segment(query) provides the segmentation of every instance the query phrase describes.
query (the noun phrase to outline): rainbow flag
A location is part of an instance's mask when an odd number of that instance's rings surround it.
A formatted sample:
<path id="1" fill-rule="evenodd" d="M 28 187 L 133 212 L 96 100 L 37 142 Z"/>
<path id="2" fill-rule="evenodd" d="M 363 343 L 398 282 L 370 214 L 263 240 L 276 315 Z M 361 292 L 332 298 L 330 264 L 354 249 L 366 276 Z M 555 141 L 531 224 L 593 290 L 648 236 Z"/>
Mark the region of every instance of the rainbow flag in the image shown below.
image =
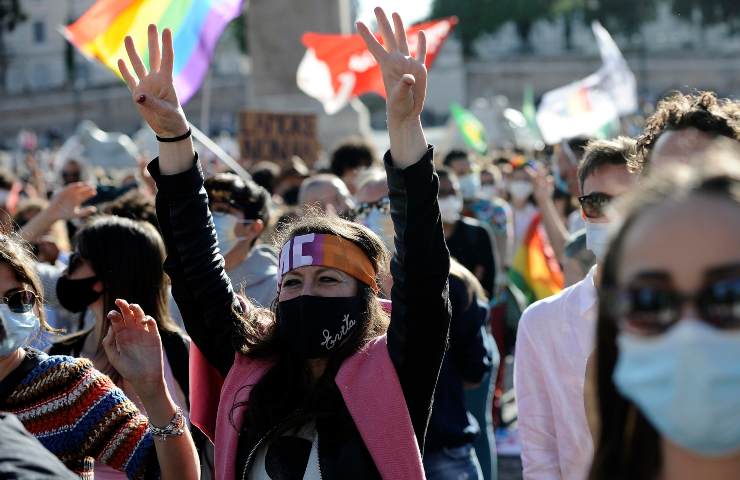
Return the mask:
<path id="1" fill-rule="evenodd" d="M 526 296 L 529 303 L 554 295 L 563 289 L 564 283 L 564 277 L 550 245 L 544 236 L 540 228 L 541 216 L 537 215 L 532 221 L 521 245 L 516 252 L 509 274 L 509 278 Z"/>
<path id="2" fill-rule="evenodd" d="M 148 65 L 148 44 L 147 29 L 149 24 L 156 24 L 160 32 L 166 27 L 173 31 L 173 43 L 175 54 L 173 76 L 174 84 L 180 102 L 184 104 L 197 92 L 207 71 L 215 47 L 220 36 L 228 23 L 241 13 L 242 0 L 98 0 L 76 21 L 63 30 L 64 36 L 85 55 L 98 60 L 119 75 L 117 64 L 119 58 L 128 59 L 124 45 L 124 36 L 131 35 L 145 65 Z"/>

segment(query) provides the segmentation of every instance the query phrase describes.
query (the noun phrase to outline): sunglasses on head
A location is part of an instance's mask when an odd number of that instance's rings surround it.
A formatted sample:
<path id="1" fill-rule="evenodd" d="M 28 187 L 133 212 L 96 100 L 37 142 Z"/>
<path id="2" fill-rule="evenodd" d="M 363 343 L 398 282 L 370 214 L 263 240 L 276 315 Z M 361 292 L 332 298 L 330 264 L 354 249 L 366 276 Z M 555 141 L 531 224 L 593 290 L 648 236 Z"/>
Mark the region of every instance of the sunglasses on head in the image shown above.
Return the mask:
<path id="1" fill-rule="evenodd" d="M 600 192 L 595 192 L 588 195 L 578 197 L 578 199 L 585 217 L 590 218 L 602 218 L 605 214 L 605 208 L 611 201 L 613 197 L 610 195 Z"/>
<path id="2" fill-rule="evenodd" d="M 684 294 L 666 286 L 632 285 L 619 290 L 612 297 L 615 303 L 620 329 L 641 336 L 652 336 L 664 333 L 681 319 L 683 306 L 689 303 L 694 306 L 700 320 L 718 329 L 727 330 L 740 328 L 740 273 L 731 277 L 714 281 L 705 285 L 702 289 L 692 294 Z"/>
<path id="3" fill-rule="evenodd" d="M 10 311 L 14 313 L 25 313 L 31 311 L 37 303 L 37 297 L 35 293 L 29 290 L 17 290 L 4 297 L 0 297 L 0 303 L 7 304 Z"/>

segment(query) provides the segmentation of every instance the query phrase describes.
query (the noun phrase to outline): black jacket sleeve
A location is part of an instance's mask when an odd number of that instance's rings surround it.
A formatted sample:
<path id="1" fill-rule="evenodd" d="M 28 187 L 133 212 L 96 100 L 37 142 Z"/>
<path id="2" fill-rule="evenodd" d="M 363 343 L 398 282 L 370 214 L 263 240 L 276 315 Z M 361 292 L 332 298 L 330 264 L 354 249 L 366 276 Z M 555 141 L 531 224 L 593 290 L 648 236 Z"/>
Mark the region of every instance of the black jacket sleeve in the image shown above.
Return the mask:
<path id="1" fill-rule="evenodd" d="M 152 161 L 148 168 L 157 185 L 156 211 L 167 252 L 164 268 L 171 280 L 173 296 L 181 313 L 187 333 L 209 362 L 225 376 L 232 365 L 235 352 L 232 341 L 235 322 L 239 321 L 236 311 L 240 305 L 224 267 L 224 260 L 218 250 L 218 244 L 214 225 L 208 206 L 208 198 L 203 184 L 204 178 L 196 155 L 191 169 L 175 175 L 161 175 L 158 158 Z"/>
<path id="2" fill-rule="evenodd" d="M 385 157 L 391 204 L 391 213 L 395 230 L 396 254 L 390 264 L 394 282 L 391 294 L 393 304 L 388 339 L 390 355 L 397 370 L 419 446 L 422 452 L 436 384 L 446 348 L 451 315 L 448 295 L 449 253 L 445 243 L 437 199 L 439 182 L 432 163 L 433 151 L 431 146 L 420 161 L 405 169 L 394 168 L 389 151 Z"/>

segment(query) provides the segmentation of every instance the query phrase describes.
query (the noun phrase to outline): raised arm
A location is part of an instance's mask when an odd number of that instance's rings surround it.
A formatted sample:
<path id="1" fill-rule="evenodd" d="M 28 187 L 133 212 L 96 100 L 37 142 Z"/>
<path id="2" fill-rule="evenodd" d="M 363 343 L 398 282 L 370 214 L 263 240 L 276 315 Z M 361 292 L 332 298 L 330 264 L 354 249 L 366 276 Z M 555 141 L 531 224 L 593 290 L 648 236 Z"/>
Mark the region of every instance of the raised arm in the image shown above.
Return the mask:
<path id="1" fill-rule="evenodd" d="M 149 424 L 161 429 L 170 428 L 165 436 L 154 435 L 154 442 L 162 479 L 172 479 L 183 480 L 199 478 L 200 468 L 196 450 L 182 412 L 175 405 L 167 388 L 164 376 L 162 343 L 154 319 L 146 315 L 138 305 L 129 305 L 126 301 L 118 299 L 116 303 L 121 312 L 110 312 L 111 327 L 103 341 L 103 345 L 110 363 L 133 388 L 145 407 Z"/>
<path id="2" fill-rule="evenodd" d="M 167 251 L 165 269 L 172 281 L 172 292 L 183 318 L 186 329 L 200 351 L 212 365 L 225 375 L 233 362 L 232 334 L 234 323 L 237 319 L 233 307 L 238 304 L 232 286 L 224 269 L 224 261 L 217 248 L 217 238 L 208 205 L 208 200 L 203 184 L 203 176 L 188 132 L 189 126 L 176 94 L 172 77 L 174 56 L 171 32 L 166 28 L 162 34 L 162 52 L 155 25 L 149 25 L 149 70 L 145 68 L 130 37 L 125 40 L 126 50 L 136 78 L 131 74 L 123 59 L 118 62 L 120 71 L 129 88 L 139 112 L 158 137 L 166 141 L 159 141 L 160 157 L 149 164 L 149 170 L 157 185 L 156 206 L 158 219 Z"/>
<path id="3" fill-rule="evenodd" d="M 439 181 L 433 167 L 432 148 L 426 144 L 420 118 L 426 92 L 425 36 L 420 32 L 416 59 L 410 56 L 403 25 L 399 16 L 394 14 L 395 33 L 382 9 L 375 9 L 385 48 L 381 45 L 364 24 L 359 23 L 358 28 L 368 47 L 380 64 L 387 94 L 388 125 L 391 144 L 385 159 L 396 240 L 396 253 L 391 266 L 394 282 L 392 293 L 393 310 L 388 336 L 389 351 L 398 373 L 419 445 L 422 450 L 436 382 L 446 348 L 450 319 L 447 280 L 449 272 L 449 255 L 445 243 L 437 200 Z"/>

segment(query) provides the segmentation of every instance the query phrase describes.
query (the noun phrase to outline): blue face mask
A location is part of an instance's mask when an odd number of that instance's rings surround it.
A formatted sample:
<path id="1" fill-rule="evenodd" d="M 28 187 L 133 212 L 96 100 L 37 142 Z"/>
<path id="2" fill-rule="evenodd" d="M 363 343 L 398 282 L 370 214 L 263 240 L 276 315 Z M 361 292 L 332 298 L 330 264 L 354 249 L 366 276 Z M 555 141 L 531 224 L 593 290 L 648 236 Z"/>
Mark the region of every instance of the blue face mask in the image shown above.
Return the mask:
<path id="1" fill-rule="evenodd" d="M 27 312 L 19 313 L 11 312 L 7 304 L 0 304 L 0 321 L 3 332 L 0 332 L 0 357 L 6 357 L 18 349 L 27 345 L 32 336 L 36 333 L 40 324 L 38 318 L 33 310 Z"/>
<path id="2" fill-rule="evenodd" d="M 219 248 L 222 255 L 226 255 L 242 237 L 238 237 L 234 230 L 238 224 L 246 224 L 248 221 L 243 221 L 234 215 L 221 212 L 213 212 L 212 214 L 217 236 Z"/>
<path id="3" fill-rule="evenodd" d="M 568 184 L 560 173 L 560 167 L 556 161 L 552 165 L 552 178 L 555 183 L 555 187 L 559 190 L 564 193 L 570 193 L 570 189 L 568 188 Z"/>
<path id="4" fill-rule="evenodd" d="M 653 337 L 643 337 L 622 333 L 618 336 L 619 356 L 613 378 L 616 387 L 623 395 L 633 401 L 658 432 L 680 446 L 704 456 L 722 456 L 740 451 L 740 331 L 721 331 L 697 320 L 683 319 L 664 334 Z"/>

